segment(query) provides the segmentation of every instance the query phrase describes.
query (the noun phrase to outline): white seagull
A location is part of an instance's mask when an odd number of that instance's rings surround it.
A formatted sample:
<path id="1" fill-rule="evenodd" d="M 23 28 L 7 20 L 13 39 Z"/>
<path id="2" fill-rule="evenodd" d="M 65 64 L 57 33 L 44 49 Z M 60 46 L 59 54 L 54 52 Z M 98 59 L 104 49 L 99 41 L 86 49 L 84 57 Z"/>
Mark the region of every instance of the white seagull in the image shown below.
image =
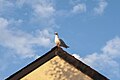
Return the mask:
<path id="1" fill-rule="evenodd" d="M 58 47 L 60 47 L 60 46 L 65 48 L 69 48 L 69 46 L 67 46 L 63 40 L 59 38 L 58 34 L 59 33 L 55 32 L 55 42 Z"/>

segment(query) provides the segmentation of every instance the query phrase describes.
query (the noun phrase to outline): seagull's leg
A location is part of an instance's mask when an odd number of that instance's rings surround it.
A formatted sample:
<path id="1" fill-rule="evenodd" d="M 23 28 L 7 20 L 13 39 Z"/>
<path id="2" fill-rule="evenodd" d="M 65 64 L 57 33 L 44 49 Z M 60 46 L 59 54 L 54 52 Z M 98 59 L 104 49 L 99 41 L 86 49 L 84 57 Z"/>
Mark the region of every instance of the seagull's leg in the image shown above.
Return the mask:
<path id="1" fill-rule="evenodd" d="M 60 44 L 58 42 L 57 47 L 60 48 Z"/>

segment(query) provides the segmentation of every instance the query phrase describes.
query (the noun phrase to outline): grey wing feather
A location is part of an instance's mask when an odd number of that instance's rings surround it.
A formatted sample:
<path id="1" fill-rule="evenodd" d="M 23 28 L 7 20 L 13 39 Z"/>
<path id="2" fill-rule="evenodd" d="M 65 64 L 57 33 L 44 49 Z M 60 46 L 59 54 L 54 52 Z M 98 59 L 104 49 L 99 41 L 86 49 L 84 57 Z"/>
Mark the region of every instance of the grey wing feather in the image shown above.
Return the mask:
<path id="1" fill-rule="evenodd" d="M 62 39 L 60 39 L 61 44 L 59 45 L 66 48 L 69 48 L 69 45 L 68 47 Z"/>

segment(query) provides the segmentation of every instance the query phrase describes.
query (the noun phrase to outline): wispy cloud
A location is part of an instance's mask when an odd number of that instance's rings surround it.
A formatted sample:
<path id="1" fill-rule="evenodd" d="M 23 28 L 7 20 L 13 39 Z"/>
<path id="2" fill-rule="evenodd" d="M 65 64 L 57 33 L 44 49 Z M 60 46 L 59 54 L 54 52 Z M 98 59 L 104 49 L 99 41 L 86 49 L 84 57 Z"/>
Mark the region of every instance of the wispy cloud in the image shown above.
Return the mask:
<path id="1" fill-rule="evenodd" d="M 0 45 L 1 45 L 9 49 L 10 50 L 14 51 L 15 55 L 18 55 L 22 57 L 30 57 L 39 56 L 35 54 L 36 52 L 36 50 L 34 50 L 34 46 L 47 47 L 53 44 L 51 41 L 52 36 L 51 35 L 51 31 L 54 31 L 53 27 L 57 26 L 54 20 L 54 16 L 53 16 L 55 12 L 54 5 L 52 2 L 52 0 L 33 0 L 35 1 L 24 0 L 10 1 L 0 0 L 0 8 L 1 12 L 7 13 L 5 15 L 9 13 L 5 12 L 10 8 L 17 9 L 15 10 L 19 9 L 22 10 L 22 7 L 23 9 L 26 4 L 30 9 L 31 16 L 27 15 L 29 18 L 26 20 L 19 19 L 19 18 L 14 20 L 14 17 L 10 18 L 7 19 L 7 18 L 0 17 L 0 24 L 1 22 L 0 29 Z M 28 33 L 20 29 L 17 29 L 17 25 L 19 24 L 24 24 L 24 23 L 28 25 L 34 25 L 29 27 L 30 28 L 37 24 L 38 28 L 31 32 L 34 32 L 32 33 Z M 17 12 L 12 11 L 16 14 Z M 23 25 L 21 25 L 22 28 Z M 26 22 L 24 22 L 25 20 Z M 5 35 L 2 35 L 3 34 Z"/>
<path id="2" fill-rule="evenodd" d="M 31 10 L 30 12 L 30 16 L 28 15 L 27 14 L 28 19 L 26 21 L 26 18 L 22 19 L 21 20 L 18 16 L 14 16 L 11 18 L 6 18 L 0 17 L 0 45 L 1 45 L 13 51 L 14 51 L 15 55 L 19 55 L 23 57 L 30 57 L 39 56 L 35 54 L 36 52 L 36 51 L 33 47 L 36 45 L 41 47 L 48 47 L 54 44 L 51 41 L 52 36 L 51 33 L 52 31 L 53 33 L 54 29 L 53 27 L 57 26 L 56 25 L 54 18 L 54 16 L 53 16 L 55 12 L 54 4 L 53 4 L 52 0 L 43 0 L 45 1 L 37 0 L 31 1 L 27 0 L 23 0 L 11 1 L 0 0 L 0 12 L 4 12 L 5 14 L 2 13 L 2 16 L 8 14 L 6 11 L 13 11 L 15 14 L 19 12 L 14 12 L 13 8 L 14 9 L 17 11 L 18 10 L 22 10 L 26 4 L 29 7 L 25 7 Z M 27 30 L 23 30 L 24 28 L 21 29 L 19 26 L 19 28 L 17 27 L 19 24 L 22 28 L 22 26 L 26 26 L 26 29 L 28 29 L 32 27 L 37 25 L 37 28 L 31 31 L 33 32 L 29 33 L 28 34 Z M 32 25 L 33 26 L 28 26 L 28 25 Z M 27 12 L 26 10 L 25 13 Z M 9 15 L 11 15 L 10 13 Z M 5 35 L 2 35 L 3 34 Z"/>
<path id="3" fill-rule="evenodd" d="M 78 4 L 74 6 L 72 12 L 75 13 L 79 13 L 86 12 L 86 4 L 82 3 L 80 4 Z"/>
<path id="4" fill-rule="evenodd" d="M 42 24 L 46 27 L 51 27 L 52 28 L 57 27 L 57 25 L 55 21 L 56 10 L 53 2 L 51 1 L 53 0 L 47 0 L 43 1 L 38 1 L 38 3 L 35 3 L 31 5 L 33 10 L 33 15 L 32 13 L 33 17 L 31 18 L 31 22 L 35 22 L 36 24 L 36 22 L 40 24 Z"/>
<path id="5" fill-rule="evenodd" d="M 105 12 L 104 11 L 108 4 L 106 1 L 107 0 L 100 0 L 97 6 L 97 7 L 94 8 L 95 15 L 96 14 L 101 15 Z"/>
<path id="6" fill-rule="evenodd" d="M 54 15 L 56 14 L 56 11 L 53 0 L 36 0 L 32 1 L 28 0 L 20 0 L 12 1 L 0 0 L 0 15 L 5 16 L 10 19 L 13 18 L 11 19 L 17 18 L 21 18 L 17 16 L 19 15 L 17 14 L 20 14 L 20 16 L 24 16 L 25 18 L 23 19 L 27 19 L 27 23 L 29 24 L 29 23 L 33 25 L 34 24 L 44 25 L 41 27 L 54 27 L 58 25 L 56 24 Z"/>
<path id="7" fill-rule="evenodd" d="M 53 15 L 54 15 L 55 10 L 53 6 L 49 3 L 41 3 L 43 4 L 39 3 L 41 4 L 34 5 L 34 11 L 36 15 L 44 18 L 48 18 L 52 16 Z"/>
<path id="8" fill-rule="evenodd" d="M 107 0 L 93 0 L 89 1 L 85 0 L 70 0 L 70 4 L 73 5 L 74 5 L 72 11 L 74 13 L 79 13 L 79 14 L 84 12 L 88 12 L 88 13 L 92 12 L 92 14 L 98 15 L 102 15 L 105 11 L 105 10 L 108 5 L 108 4 Z M 87 5 L 87 1 L 89 4 L 89 2 L 93 4 L 93 6 L 88 4 Z"/>
<path id="9" fill-rule="evenodd" d="M 1 23 L 0 28 L 0 45 L 1 45 L 10 49 L 16 52 L 14 53 L 23 57 L 34 57 L 36 55 L 35 52 L 35 51 L 32 47 L 35 45 L 47 47 L 51 45 L 52 44 L 51 41 L 50 36 L 51 38 L 51 36 L 48 30 L 46 29 L 45 29 L 41 31 L 37 31 L 34 36 L 31 34 L 24 32 L 20 30 L 14 29 L 16 30 L 13 30 L 9 29 L 10 25 L 10 21 L 6 19 L 2 18 L 0 18 L 0 25 Z"/>
<path id="10" fill-rule="evenodd" d="M 26 0 L 19 0 L 15 2 L 17 3 L 16 4 L 21 7 L 25 6 L 23 5 L 27 5 L 33 10 L 33 14 L 38 17 L 44 18 L 48 18 L 52 16 L 55 12 L 54 4 L 52 0 L 35 0 L 31 2 L 32 1 Z"/>
<path id="11" fill-rule="evenodd" d="M 87 64 L 91 66 L 102 73 L 103 73 L 109 78 L 112 80 L 113 79 L 116 77 L 116 80 L 119 80 L 120 78 L 120 65 L 118 61 L 119 60 L 120 60 L 120 38 L 118 37 L 115 38 L 107 42 L 107 44 L 102 48 L 101 53 L 97 53 L 97 52 L 90 54 L 84 57 L 80 57 L 79 55 L 75 54 L 72 55 L 86 63 Z"/>
<path id="12" fill-rule="evenodd" d="M 7 8 L 12 9 L 13 5 L 14 7 L 13 3 L 9 2 L 11 1 L 4 0 L 0 0 L 0 14 L 5 12 L 6 10 L 7 12 Z"/>

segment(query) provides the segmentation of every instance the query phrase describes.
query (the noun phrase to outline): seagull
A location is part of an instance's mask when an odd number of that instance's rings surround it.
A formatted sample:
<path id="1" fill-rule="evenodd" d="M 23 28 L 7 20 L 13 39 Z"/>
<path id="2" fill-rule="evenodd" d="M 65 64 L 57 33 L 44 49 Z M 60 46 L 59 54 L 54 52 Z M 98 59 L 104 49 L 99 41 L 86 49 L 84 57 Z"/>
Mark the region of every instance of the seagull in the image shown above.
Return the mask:
<path id="1" fill-rule="evenodd" d="M 63 40 L 59 38 L 58 34 L 59 33 L 55 32 L 55 42 L 58 47 L 60 47 L 60 46 L 65 48 L 69 48 L 69 46 L 67 46 Z"/>

